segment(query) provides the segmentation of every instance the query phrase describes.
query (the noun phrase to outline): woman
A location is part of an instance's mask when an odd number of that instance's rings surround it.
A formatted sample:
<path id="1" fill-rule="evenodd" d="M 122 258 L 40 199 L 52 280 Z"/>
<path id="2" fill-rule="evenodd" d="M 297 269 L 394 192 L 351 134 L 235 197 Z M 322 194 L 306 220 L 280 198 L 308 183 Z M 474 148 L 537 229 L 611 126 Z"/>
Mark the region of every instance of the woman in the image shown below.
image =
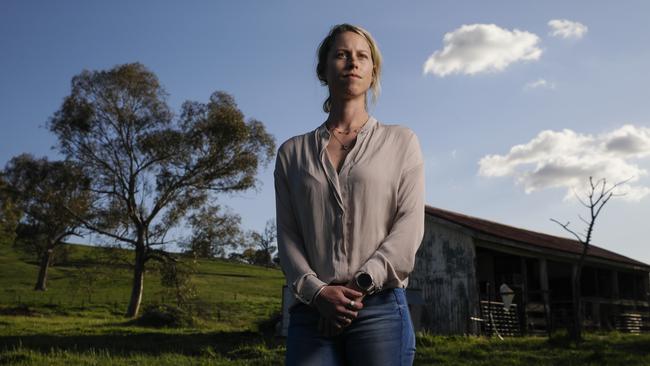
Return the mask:
<path id="1" fill-rule="evenodd" d="M 291 307 L 286 360 L 287 365 L 411 365 L 415 354 L 415 339 L 405 297 L 405 290 L 424 231 L 424 176 L 423 161 L 417 137 L 408 128 L 380 123 L 367 112 L 367 93 L 372 90 L 374 100 L 379 92 L 381 56 L 374 40 L 365 29 L 348 24 L 334 26 L 319 48 L 317 74 L 321 82 L 328 87 L 329 95 L 323 106 L 329 118 L 314 131 L 290 138 L 279 147 L 274 174 L 275 181 L 279 256 L 282 269 L 296 298 Z"/>

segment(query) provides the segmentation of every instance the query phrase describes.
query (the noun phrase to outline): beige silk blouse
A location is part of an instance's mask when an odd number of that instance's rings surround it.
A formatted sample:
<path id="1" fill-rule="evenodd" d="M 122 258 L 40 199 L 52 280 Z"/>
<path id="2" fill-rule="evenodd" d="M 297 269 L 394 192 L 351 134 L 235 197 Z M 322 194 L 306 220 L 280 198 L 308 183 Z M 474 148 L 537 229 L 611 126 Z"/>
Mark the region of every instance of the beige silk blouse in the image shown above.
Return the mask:
<path id="1" fill-rule="evenodd" d="M 377 289 L 407 287 L 409 274 L 413 269 L 416 252 L 422 240 L 424 231 L 424 164 L 417 136 L 408 128 L 396 125 L 384 125 L 371 116 L 358 133 L 356 143 L 345 159 L 339 174 L 331 163 L 326 148 L 331 135 L 324 123 L 312 132 L 290 138 L 279 147 L 274 173 L 276 200 L 277 238 L 280 263 L 289 286 L 298 300 L 310 304 L 317 292 L 326 284 L 348 282 L 361 270 L 370 274 Z"/>

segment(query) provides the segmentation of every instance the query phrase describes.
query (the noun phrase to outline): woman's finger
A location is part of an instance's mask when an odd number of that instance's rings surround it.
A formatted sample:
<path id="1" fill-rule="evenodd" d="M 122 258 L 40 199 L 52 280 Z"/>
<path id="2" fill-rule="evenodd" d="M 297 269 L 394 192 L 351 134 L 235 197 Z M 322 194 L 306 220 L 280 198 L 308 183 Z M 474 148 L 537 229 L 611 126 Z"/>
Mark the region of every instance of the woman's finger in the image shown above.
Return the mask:
<path id="1" fill-rule="evenodd" d="M 343 306 L 336 306 L 335 309 L 337 315 L 340 315 L 348 317 L 353 319 L 357 317 L 359 312 L 351 310 Z"/>
<path id="2" fill-rule="evenodd" d="M 352 300 L 363 296 L 364 294 L 356 290 L 343 286 L 341 286 L 341 290 L 344 296 L 349 299 Z"/>
<path id="3" fill-rule="evenodd" d="M 332 335 L 336 334 L 343 328 L 345 323 L 343 321 L 339 322 L 338 320 L 334 322 L 332 322 Z"/>
<path id="4" fill-rule="evenodd" d="M 363 305 L 360 300 L 348 300 L 345 305 L 349 309 L 355 311 L 359 310 L 363 308 Z"/>
<path id="5" fill-rule="evenodd" d="M 337 320 L 338 324 L 344 327 L 352 323 L 352 319 L 348 317 L 339 315 L 338 317 L 337 315 Z"/>

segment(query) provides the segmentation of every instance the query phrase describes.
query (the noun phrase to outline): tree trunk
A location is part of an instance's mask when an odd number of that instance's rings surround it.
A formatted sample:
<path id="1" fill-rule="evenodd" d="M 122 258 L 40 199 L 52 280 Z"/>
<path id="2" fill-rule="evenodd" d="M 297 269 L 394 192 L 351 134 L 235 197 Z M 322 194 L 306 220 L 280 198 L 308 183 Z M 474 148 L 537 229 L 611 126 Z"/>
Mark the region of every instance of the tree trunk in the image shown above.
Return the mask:
<path id="1" fill-rule="evenodd" d="M 144 279 L 145 265 L 145 261 L 144 250 L 140 249 L 136 249 L 136 256 L 134 270 L 134 274 L 132 286 L 132 290 L 128 307 L 126 317 L 133 318 L 137 316 L 140 308 L 142 298 Z"/>
<path id="2" fill-rule="evenodd" d="M 46 291 L 47 287 L 47 276 L 52 254 L 53 249 L 48 247 L 43 253 L 41 257 L 39 272 L 36 284 L 34 290 L 39 291 Z"/>

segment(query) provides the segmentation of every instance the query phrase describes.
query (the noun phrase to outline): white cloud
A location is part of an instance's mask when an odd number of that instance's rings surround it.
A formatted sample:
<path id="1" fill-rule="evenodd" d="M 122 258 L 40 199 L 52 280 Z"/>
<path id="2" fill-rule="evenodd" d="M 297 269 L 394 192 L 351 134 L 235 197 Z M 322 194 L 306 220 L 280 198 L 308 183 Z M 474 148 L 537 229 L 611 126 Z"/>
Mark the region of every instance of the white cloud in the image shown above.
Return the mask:
<path id="1" fill-rule="evenodd" d="M 631 157 L 641 158 L 650 155 L 650 128 L 639 128 L 632 125 L 626 125 L 612 132 L 604 142 L 603 149 L 614 154 L 624 154 Z"/>
<path id="2" fill-rule="evenodd" d="M 500 27 L 494 24 L 473 24 L 471 25 L 464 25 L 453 31 L 445 34 L 443 39 L 444 49 L 435 51 L 424 64 L 424 75 L 429 73 L 443 77 L 450 74 L 459 73 L 470 75 L 483 72 L 501 71 L 514 62 L 526 60 L 538 60 L 543 52 L 538 46 L 540 38 L 532 33 L 515 29 L 511 31 Z"/>
<path id="3" fill-rule="evenodd" d="M 548 82 L 548 81 L 542 78 L 541 78 L 534 81 L 527 83 L 524 87 L 525 90 L 540 88 L 555 89 L 556 85 L 552 82 Z"/>
<path id="4" fill-rule="evenodd" d="M 590 175 L 596 179 L 605 178 L 611 183 L 628 180 L 617 192 L 626 194 L 622 198 L 632 201 L 638 201 L 650 193 L 650 188 L 638 184 L 640 177 L 647 175 L 648 171 L 640 166 L 636 160 L 650 156 L 650 128 L 625 125 L 616 130 L 596 136 L 585 134 L 580 134 L 568 129 L 557 132 L 549 130 L 543 131 L 527 143 L 513 146 L 506 155 L 486 155 L 479 162 L 479 174 L 486 177 L 494 177 L 513 176 L 517 184 L 522 185 L 526 193 L 549 188 L 567 188 L 567 198 L 572 197 L 574 190 L 582 191 Z"/>
<path id="5" fill-rule="evenodd" d="M 553 19 L 548 22 L 548 25 L 551 29 L 550 35 L 556 37 L 560 37 L 566 39 L 572 38 L 575 39 L 581 39 L 588 31 L 588 27 L 581 23 L 568 20 L 564 19 Z"/>

